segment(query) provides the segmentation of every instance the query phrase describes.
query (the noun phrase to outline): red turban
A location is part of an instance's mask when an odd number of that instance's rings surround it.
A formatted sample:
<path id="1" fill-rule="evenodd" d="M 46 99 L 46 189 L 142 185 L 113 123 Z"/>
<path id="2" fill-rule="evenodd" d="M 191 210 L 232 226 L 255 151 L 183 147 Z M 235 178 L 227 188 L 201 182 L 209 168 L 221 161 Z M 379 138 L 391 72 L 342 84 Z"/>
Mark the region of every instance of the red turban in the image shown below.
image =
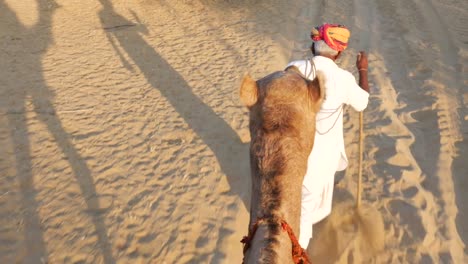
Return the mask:
<path id="1" fill-rule="evenodd" d="M 345 26 L 337 24 L 327 24 L 327 23 L 317 27 L 313 28 L 311 32 L 311 36 L 312 40 L 316 41 L 323 40 L 327 45 L 333 49 L 338 51 L 342 51 L 347 48 L 348 42 L 350 36 L 350 32 Z"/>

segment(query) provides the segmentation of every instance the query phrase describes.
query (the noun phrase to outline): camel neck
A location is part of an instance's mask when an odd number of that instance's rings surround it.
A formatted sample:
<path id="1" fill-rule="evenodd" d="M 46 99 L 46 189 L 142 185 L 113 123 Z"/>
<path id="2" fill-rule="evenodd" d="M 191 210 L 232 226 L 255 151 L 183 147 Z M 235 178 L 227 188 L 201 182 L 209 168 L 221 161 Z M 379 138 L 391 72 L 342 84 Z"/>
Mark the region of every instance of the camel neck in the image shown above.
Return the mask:
<path id="1" fill-rule="evenodd" d="M 252 176 L 252 201 L 250 225 L 249 229 L 250 231 L 258 219 L 266 219 L 265 223 L 260 224 L 252 240 L 250 249 L 246 253 L 246 260 L 261 260 L 264 262 L 251 262 L 247 261 L 244 263 L 290 263 L 292 260 L 292 245 L 290 237 L 281 227 L 281 221 L 286 221 L 291 227 L 294 234 L 299 235 L 299 224 L 301 205 L 301 195 L 302 181 L 306 172 L 307 160 L 307 154 L 296 140 L 281 137 L 277 139 L 262 140 L 256 141 L 251 148 L 251 157 L 255 157 L 251 160 Z M 270 146 L 266 146 L 267 141 Z M 294 158 L 290 157 L 294 154 Z"/>
<path id="2" fill-rule="evenodd" d="M 278 227 L 283 220 L 290 225 L 294 234 L 299 235 L 299 224 L 301 204 L 301 185 L 289 180 L 291 175 L 278 175 L 278 177 L 274 177 L 269 180 L 261 178 L 253 184 L 254 188 L 252 191 L 252 200 L 259 202 L 252 204 L 249 230 L 253 230 L 256 223 L 261 219 L 263 223 L 257 227 L 264 231 L 265 227 L 267 232 L 259 236 L 255 234 L 256 239 L 264 237 L 266 234 L 269 238 L 273 238 L 280 233 L 284 233 L 283 230 L 279 231 Z"/>

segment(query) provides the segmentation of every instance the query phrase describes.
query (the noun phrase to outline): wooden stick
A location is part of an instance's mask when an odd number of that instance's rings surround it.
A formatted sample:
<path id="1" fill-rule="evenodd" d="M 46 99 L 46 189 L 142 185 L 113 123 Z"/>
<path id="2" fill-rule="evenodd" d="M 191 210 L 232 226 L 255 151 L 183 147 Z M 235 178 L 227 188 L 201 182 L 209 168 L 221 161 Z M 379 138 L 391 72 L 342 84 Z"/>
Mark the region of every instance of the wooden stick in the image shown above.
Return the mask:
<path id="1" fill-rule="evenodd" d="M 357 190 L 356 207 L 359 208 L 361 204 L 362 183 L 362 172 L 363 152 L 363 139 L 364 135 L 363 128 L 363 112 L 362 110 L 359 114 L 359 127 L 360 125 L 359 132 L 359 149 L 358 178 Z"/>

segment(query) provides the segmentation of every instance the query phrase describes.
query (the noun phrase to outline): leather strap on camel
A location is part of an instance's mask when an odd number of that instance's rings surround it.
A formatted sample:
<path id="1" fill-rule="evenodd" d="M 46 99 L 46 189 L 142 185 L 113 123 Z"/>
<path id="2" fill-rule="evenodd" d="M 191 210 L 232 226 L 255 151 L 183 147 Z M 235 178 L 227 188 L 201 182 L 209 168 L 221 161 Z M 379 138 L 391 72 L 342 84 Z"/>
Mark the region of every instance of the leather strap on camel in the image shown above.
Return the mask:
<path id="1" fill-rule="evenodd" d="M 292 243 L 292 257 L 295 264 L 308 264 L 312 263 L 309 260 L 305 250 L 299 244 L 298 240 L 289 224 L 285 220 L 281 220 L 280 222 L 283 230 L 287 232 L 290 239 Z M 243 253 L 245 256 L 246 251 L 250 248 L 251 242 L 258 228 L 259 224 L 266 220 L 263 218 L 258 218 L 254 224 L 249 232 L 248 236 L 244 236 L 241 241 L 244 245 L 243 249 Z"/>

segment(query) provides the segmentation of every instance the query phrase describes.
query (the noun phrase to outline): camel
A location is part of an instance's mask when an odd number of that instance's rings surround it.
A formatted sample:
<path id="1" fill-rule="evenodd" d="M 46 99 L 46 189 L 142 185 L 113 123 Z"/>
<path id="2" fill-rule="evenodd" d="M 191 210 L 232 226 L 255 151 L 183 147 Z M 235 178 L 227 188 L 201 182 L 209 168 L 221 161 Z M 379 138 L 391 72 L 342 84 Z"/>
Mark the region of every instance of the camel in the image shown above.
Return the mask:
<path id="1" fill-rule="evenodd" d="M 252 182 L 252 187 L 250 215 L 248 234 L 242 241 L 244 245 L 244 256 L 243 263 L 310 263 L 305 252 L 298 243 L 297 238 L 299 231 L 302 181 L 307 169 L 307 160 L 313 146 L 315 131 L 315 118 L 324 98 L 324 76 L 318 71 L 317 76 L 313 81 L 305 79 L 296 67 L 292 66 L 283 71 L 277 71 L 257 81 L 246 75 L 243 80 L 240 89 L 240 97 L 242 102 L 249 110 L 249 126 L 251 135 L 250 152 L 250 162 Z"/>

